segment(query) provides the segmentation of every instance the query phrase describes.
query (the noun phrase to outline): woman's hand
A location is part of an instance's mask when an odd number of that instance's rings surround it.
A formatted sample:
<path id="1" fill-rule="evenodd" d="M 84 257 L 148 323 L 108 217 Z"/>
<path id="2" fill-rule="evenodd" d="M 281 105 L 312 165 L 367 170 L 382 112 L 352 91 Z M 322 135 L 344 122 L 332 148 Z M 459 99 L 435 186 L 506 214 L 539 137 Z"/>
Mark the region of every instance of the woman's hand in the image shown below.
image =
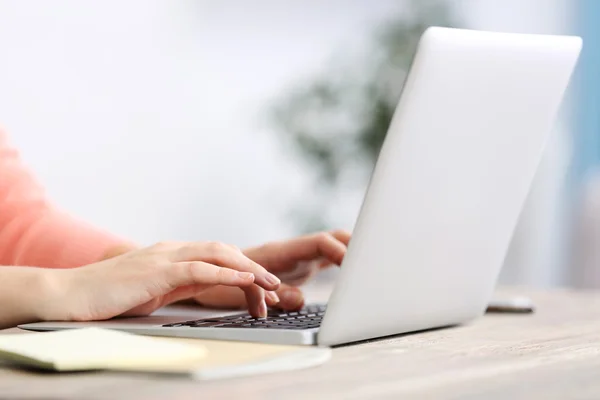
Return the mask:
<path id="1" fill-rule="evenodd" d="M 284 282 L 277 291 L 279 303 L 273 302 L 268 299 L 266 304 L 288 310 L 294 310 L 302 307 L 304 303 L 304 297 L 302 291 L 296 287 L 304 283 L 312 277 L 320 270 L 332 265 L 341 265 L 351 236 L 350 232 L 341 231 L 325 232 L 300 237 L 290 240 L 267 243 L 261 246 L 244 250 L 245 255 L 279 277 Z M 240 308 L 247 306 L 247 298 L 242 291 L 237 288 L 217 286 L 206 290 L 194 296 L 195 300 L 203 305 L 213 307 Z"/>
<path id="2" fill-rule="evenodd" d="M 279 288 L 280 280 L 235 247 L 215 242 L 195 243 L 162 243 L 141 250 L 137 250 L 84 267 L 65 270 L 45 270 L 46 286 L 52 288 L 45 296 L 39 315 L 39 319 L 76 321 L 103 320 L 118 316 L 140 316 L 147 315 L 167 304 L 196 296 L 214 286 L 234 288 L 242 294 L 251 314 L 257 317 L 266 315 L 265 295 L 271 305 L 279 300 L 273 291 Z"/>

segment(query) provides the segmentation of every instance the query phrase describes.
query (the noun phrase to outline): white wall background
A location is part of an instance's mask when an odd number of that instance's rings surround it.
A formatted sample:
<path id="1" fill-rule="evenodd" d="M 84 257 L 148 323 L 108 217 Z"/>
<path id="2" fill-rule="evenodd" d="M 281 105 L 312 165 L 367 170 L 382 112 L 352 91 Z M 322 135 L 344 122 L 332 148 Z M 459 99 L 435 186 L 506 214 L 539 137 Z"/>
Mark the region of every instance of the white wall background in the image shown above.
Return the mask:
<path id="1" fill-rule="evenodd" d="M 289 234 L 289 227 L 283 217 L 291 198 L 302 196 L 303 172 L 288 161 L 261 116 L 269 100 L 288 84 L 321 68 L 336 50 L 349 49 L 366 38 L 370 30 L 399 6 L 394 0 L 319 0 L 189 1 L 144 0 L 83 2 L 75 0 L 0 0 L 0 123 L 7 128 L 26 159 L 57 203 L 75 214 L 111 231 L 147 244 L 164 238 L 225 240 L 242 246 Z M 545 284 L 560 278 L 559 267 L 548 261 L 547 246 L 556 238 L 546 233 L 558 206 L 558 189 L 567 149 L 559 132 L 549 149 L 515 246 L 509 257 L 504 279 Z M 555 33 L 565 30 L 567 0 L 458 0 L 465 22 L 476 28 L 512 31 Z"/>
<path id="2" fill-rule="evenodd" d="M 287 223 L 281 220 L 289 196 L 301 195 L 294 187 L 299 180 L 299 172 L 287 167 L 286 159 L 260 119 L 268 100 L 286 84 L 320 67 L 338 44 L 360 40 L 388 11 L 393 2 L 337 1 L 254 1 L 250 7 L 245 1 L 119 1 L 81 2 L 76 0 L 0 1 L 0 119 L 56 201 L 70 211 L 108 229 L 146 243 L 165 238 L 198 239 L 210 237 L 243 245 L 287 234 Z"/>

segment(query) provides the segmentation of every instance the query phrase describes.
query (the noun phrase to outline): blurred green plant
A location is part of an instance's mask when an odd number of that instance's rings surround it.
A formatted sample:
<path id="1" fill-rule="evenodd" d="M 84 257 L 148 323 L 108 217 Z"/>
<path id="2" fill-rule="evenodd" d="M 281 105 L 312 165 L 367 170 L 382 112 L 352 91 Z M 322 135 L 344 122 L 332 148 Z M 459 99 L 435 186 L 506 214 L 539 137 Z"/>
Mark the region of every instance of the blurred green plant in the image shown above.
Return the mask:
<path id="1" fill-rule="evenodd" d="M 390 20 L 374 33 L 374 39 L 367 54 L 363 54 L 358 62 L 349 62 L 349 66 L 333 68 L 288 91 L 277 101 L 272 113 L 275 126 L 290 148 L 309 169 L 313 177 L 313 189 L 294 206 L 292 215 L 300 233 L 330 228 L 336 209 L 335 198 L 345 191 L 364 190 L 390 123 L 419 39 L 426 28 L 433 25 L 453 27 L 457 26 L 452 14 L 451 3 L 443 0 L 413 0 L 402 3 L 401 14 Z"/>

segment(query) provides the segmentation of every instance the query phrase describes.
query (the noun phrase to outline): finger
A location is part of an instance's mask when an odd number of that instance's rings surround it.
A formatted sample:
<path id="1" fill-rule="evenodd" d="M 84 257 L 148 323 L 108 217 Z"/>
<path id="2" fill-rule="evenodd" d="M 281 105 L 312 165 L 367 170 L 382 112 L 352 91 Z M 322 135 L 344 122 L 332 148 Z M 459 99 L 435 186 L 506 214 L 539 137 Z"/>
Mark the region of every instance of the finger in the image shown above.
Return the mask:
<path id="1" fill-rule="evenodd" d="M 303 307 L 305 299 L 303 292 L 299 288 L 287 285 L 282 285 L 282 287 L 277 291 L 280 301 L 275 307 L 288 311 L 295 311 L 300 309 Z"/>
<path id="2" fill-rule="evenodd" d="M 253 317 L 258 318 L 262 318 L 266 317 L 267 313 L 267 308 L 265 300 L 265 291 L 257 285 L 252 285 L 243 289 L 248 307 L 248 311 Z"/>
<path id="3" fill-rule="evenodd" d="M 341 265 L 347 249 L 346 245 L 329 233 L 322 233 L 314 235 L 312 242 L 316 249 L 315 250 L 316 255 L 321 256 L 333 263 L 337 265 Z"/>
<path id="4" fill-rule="evenodd" d="M 347 247 L 349 243 L 352 235 L 349 231 L 343 230 L 336 230 L 331 232 L 331 235 L 342 243 Z"/>
<path id="5" fill-rule="evenodd" d="M 173 253 L 173 261 L 177 262 L 198 261 L 202 261 L 219 266 L 236 270 L 253 273 L 255 277 L 254 283 L 267 290 L 276 290 L 281 282 L 277 277 L 269 272 L 263 267 L 244 255 L 241 251 L 230 246 L 217 242 L 209 243 L 193 243 L 183 246 Z"/>
<path id="6" fill-rule="evenodd" d="M 197 295 L 202 292 L 206 290 L 206 285 L 200 284 L 193 285 L 189 285 L 180 287 L 176 289 L 164 296 L 162 302 L 161 307 L 177 302 L 195 297 Z M 238 288 L 229 288 L 237 290 L 241 292 Z"/>
<path id="7" fill-rule="evenodd" d="M 241 287 L 248 287 L 253 285 L 255 278 L 253 274 L 249 272 L 237 271 L 233 269 L 225 268 L 201 261 L 194 261 L 192 262 L 179 262 L 174 264 L 169 268 L 164 269 L 165 280 L 170 287 L 169 292 L 178 288 L 178 287 L 197 284 L 206 286 L 219 285 Z"/>
<path id="8" fill-rule="evenodd" d="M 313 261 L 301 261 L 296 263 L 295 267 L 279 274 L 282 281 L 289 285 L 298 286 L 306 282 L 316 275 L 321 268 L 323 268 L 321 259 Z M 328 260 L 327 264 L 331 264 Z"/>
<path id="9" fill-rule="evenodd" d="M 276 291 L 265 291 L 265 297 L 266 305 L 269 307 L 273 307 L 277 305 L 280 301 L 280 299 Z"/>
<path id="10" fill-rule="evenodd" d="M 206 289 L 194 296 L 194 300 L 202 305 L 207 307 L 224 308 L 234 309 L 237 308 L 246 308 L 248 307 L 244 291 L 238 288 L 223 286 L 215 286 Z"/>
<path id="11" fill-rule="evenodd" d="M 346 252 L 351 238 L 351 233 L 347 231 L 342 230 L 331 231 L 331 235 L 345 246 L 346 246 Z M 318 262 L 319 269 L 323 269 L 329 267 L 335 263 L 331 260 L 327 258 L 321 258 Z M 339 266 L 341 265 L 341 261 L 338 265 Z"/>
<path id="12" fill-rule="evenodd" d="M 346 253 L 346 246 L 331 234 L 324 232 L 319 233 L 294 239 L 276 244 L 273 250 L 275 254 L 281 254 L 285 256 L 285 259 L 299 261 L 303 260 L 307 261 L 322 257 L 339 265 Z"/>

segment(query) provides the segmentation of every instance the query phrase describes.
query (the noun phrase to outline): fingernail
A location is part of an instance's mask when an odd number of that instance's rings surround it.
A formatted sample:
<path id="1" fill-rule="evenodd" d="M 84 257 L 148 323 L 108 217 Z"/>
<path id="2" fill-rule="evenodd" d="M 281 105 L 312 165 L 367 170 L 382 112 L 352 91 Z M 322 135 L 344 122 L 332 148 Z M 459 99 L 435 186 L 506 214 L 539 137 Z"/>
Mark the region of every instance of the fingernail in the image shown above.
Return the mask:
<path id="1" fill-rule="evenodd" d="M 300 292 L 293 290 L 286 290 L 280 293 L 280 300 L 285 303 L 289 305 L 294 305 L 294 306 L 298 305 L 304 301 L 303 296 Z"/>
<path id="2" fill-rule="evenodd" d="M 274 292 L 269 292 L 271 291 L 267 292 L 266 291 L 266 295 L 270 300 L 273 304 L 276 304 L 280 302 L 279 296 Z"/>
<path id="3" fill-rule="evenodd" d="M 236 275 L 239 278 L 243 280 L 249 280 L 254 278 L 254 274 L 253 273 L 245 272 L 237 272 Z"/>
<path id="4" fill-rule="evenodd" d="M 262 301 L 259 306 L 259 315 L 261 318 L 265 318 L 267 315 L 267 307 L 265 302 L 263 301 Z"/>
<path id="5" fill-rule="evenodd" d="M 267 274 L 265 278 L 265 280 L 269 283 L 273 285 L 279 285 L 281 282 L 281 280 L 274 275 L 270 274 Z"/>

